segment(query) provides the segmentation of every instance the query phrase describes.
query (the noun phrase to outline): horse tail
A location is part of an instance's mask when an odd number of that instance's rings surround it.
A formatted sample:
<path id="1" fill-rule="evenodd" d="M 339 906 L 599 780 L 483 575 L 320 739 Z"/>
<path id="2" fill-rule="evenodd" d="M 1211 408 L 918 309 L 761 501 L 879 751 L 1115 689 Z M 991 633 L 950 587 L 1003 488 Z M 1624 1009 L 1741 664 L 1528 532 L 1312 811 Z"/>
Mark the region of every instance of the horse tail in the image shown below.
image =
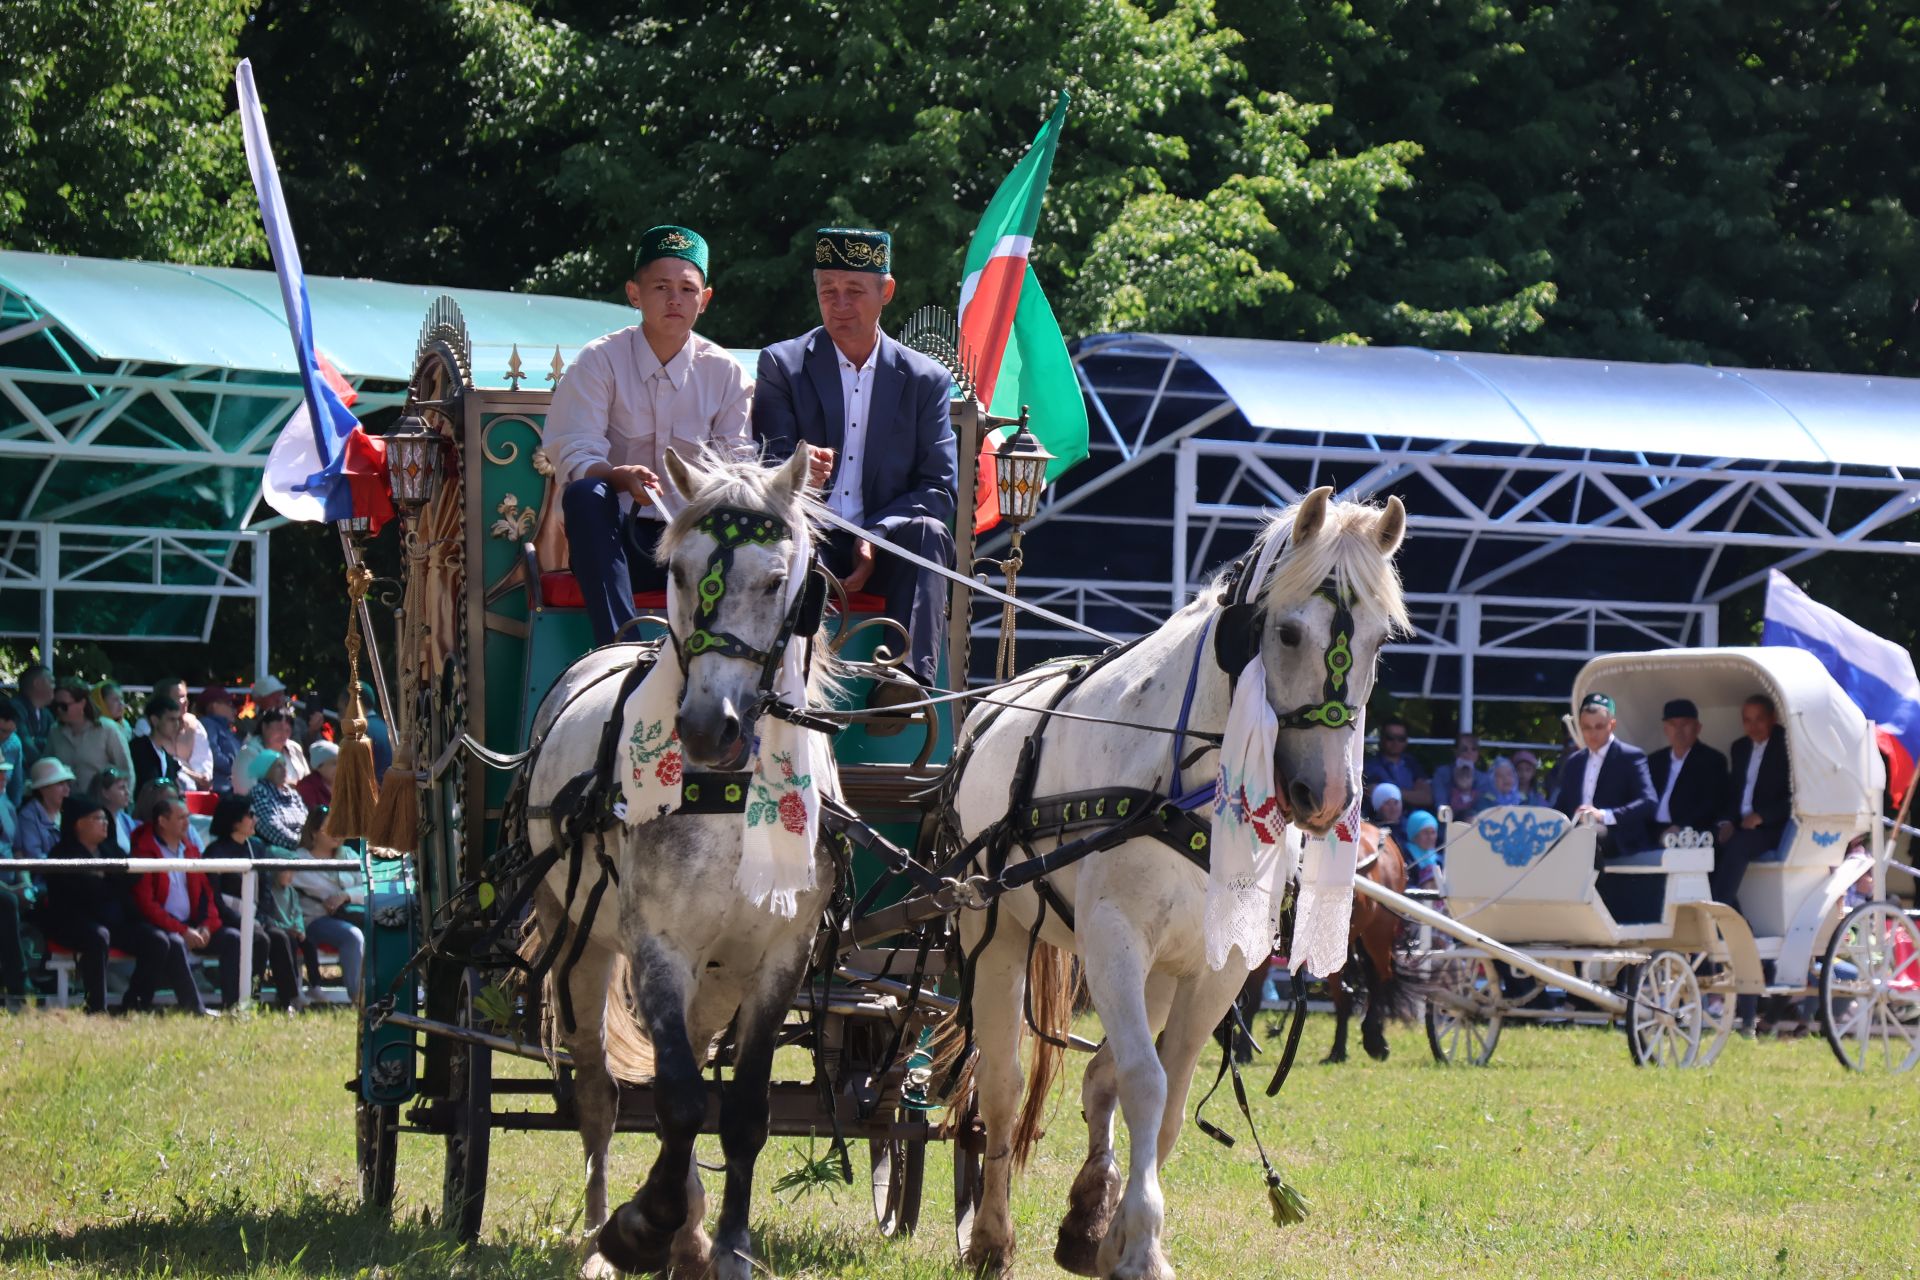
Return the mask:
<path id="1" fill-rule="evenodd" d="M 636 1014 L 630 963 L 625 955 L 615 955 L 607 991 L 595 994 L 602 1000 L 601 1033 L 606 1068 L 617 1082 L 639 1085 L 652 1079 L 656 1068 L 651 1042 Z M 528 914 L 518 955 L 529 966 L 539 960 L 561 915 L 544 888 L 535 893 L 536 908 Z M 558 987 L 564 962 L 556 962 L 544 976 L 540 1003 L 542 1012 L 539 1033 L 541 1047 L 550 1053 L 567 1047 L 560 1027 Z M 576 992 L 576 1013 L 581 1012 Z"/>
<path id="2" fill-rule="evenodd" d="M 1035 1042 L 1029 1066 L 1022 1110 L 1014 1130 L 1012 1155 L 1015 1169 L 1024 1169 L 1040 1138 L 1049 1102 L 1064 1059 L 1066 1039 L 1071 1030 L 1080 978 L 1073 953 L 1036 939 L 1029 957 L 1027 991 Z"/>

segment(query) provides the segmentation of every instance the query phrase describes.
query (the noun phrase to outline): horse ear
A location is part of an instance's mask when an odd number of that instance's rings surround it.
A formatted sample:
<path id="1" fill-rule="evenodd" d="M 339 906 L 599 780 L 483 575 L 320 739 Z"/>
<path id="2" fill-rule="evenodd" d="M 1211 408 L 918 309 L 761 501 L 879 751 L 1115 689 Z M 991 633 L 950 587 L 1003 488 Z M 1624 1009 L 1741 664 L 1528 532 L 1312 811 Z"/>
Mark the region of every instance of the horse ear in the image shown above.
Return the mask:
<path id="1" fill-rule="evenodd" d="M 1321 486 L 1310 492 L 1302 501 L 1296 515 L 1292 532 L 1292 540 L 1296 546 L 1306 543 L 1319 531 L 1325 521 L 1329 502 L 1334 492 L 1331 486 Z"/>
<path id="2" fill-rule="evenodd" d="M 770 495 L 782 506 L 790 504 L 806 485 L 809 477 L 811 445 L 804 441 L 799 441 L 793 454 L 780 470 L 770 489 Z"/>
<path id="3" fill-rule="evenodd" d="M 1377 522 L 1376 537 L 1383 555 L 1392 557 L 1402 543 L 1406 530 L 1406 513 L 1403 503 L 1397 496 L 1390 496 Z"/>
<path id="4" fill-rule="evenodd" d="M 692 499 L 697 487 L 698 477 L 688 463 L 681 458 L 670 445 L 664 453 L 664 467 L 674 487 L 683 499 Z"/>

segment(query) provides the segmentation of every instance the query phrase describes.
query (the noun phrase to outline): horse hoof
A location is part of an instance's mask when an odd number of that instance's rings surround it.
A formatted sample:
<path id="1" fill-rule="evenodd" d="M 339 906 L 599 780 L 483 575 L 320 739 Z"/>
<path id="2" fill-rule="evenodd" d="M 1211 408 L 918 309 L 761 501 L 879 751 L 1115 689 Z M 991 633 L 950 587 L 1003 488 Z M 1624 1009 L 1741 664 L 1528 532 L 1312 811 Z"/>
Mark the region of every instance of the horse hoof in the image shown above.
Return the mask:
<path id="1" fill-rule="evenodd" d="M 584 1262 L 579 1273 L 579 1280 L 616 1280 L 620 1273 L 617 1267 L 596 1249 Z"/>
<path id="2" fill-rule="evenodd" d="M 1331 1052 L 1321 1060 L 1321 1065 L 1337 1065 L 1342 1064 L 1347 1061 L 1347 1055 L 1343 1052 Z"/>
<path id="3" fill-rule="evenodd" d="M 1389 1060 L 1389 1049 L 1387 1045 L 1383 1044 L 1376 1046 L 1367 1046 L 1366 1051 L 1373 1060 L 1383 1062 Z"/>
<path id="4" fill-rule="evenodd" d="M 595 1240 L 595 1251 L 622 1272 L 630 1274 L 651 1274 L 665 1269 L 670 1264 L 672 1243 L 678 1228 L 663 1230 L 653 1227 L 631 1202 L 621 1206 L 601 1229 Z"/>
<path id="5" fill-rule="evenodd" d="M 964 1255 L 963 1260 L 969 1274 L 977 1278 L 1001 1277 L 1011 1272 L 1014 1251 L 1009 1247 L 993 1247 L 969 1248 Z"/>
<path id="6" fill-rule="evenodd" d="M 1071 1274 L 1099 1276 L 1098 1251 L 1111 1225 L 1114 1212 L 1124 1190 L 1118 1168 L 1110 1162 L 1101 1163 L 1089 1160 L 1078 1173 L 1070 1190 L 1068 1212 L 1060 1224 L 1054 1256 L 1057 1265 Z"/>
<path id="7" fill-rule="evenodd" d="M 1094 1237 L 1070 1232 L 1068 1223 L 1062 1222 L 1053 1256 L 1057 1266 L 1070 1274 L 1093 1277 L 1099 1276 L 1098 1253 L 1101 1237 Z"/>

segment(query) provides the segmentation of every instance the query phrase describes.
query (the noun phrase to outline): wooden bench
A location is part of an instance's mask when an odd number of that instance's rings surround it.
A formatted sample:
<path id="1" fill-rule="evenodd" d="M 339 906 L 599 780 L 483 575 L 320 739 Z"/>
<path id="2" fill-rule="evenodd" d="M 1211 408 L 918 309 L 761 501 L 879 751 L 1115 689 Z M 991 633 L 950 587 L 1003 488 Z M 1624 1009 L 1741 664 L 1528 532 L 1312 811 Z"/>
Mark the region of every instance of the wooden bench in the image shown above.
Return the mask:
<path id="1" fill-rule="evenodd" d="M 77 966 L 77 954 L 70 949 L 50 941 L 47 945 L 47 967 L 55 979 L 54 1007 L 64 1009 L 72 1006 L 72 976 Z M 351 1003 L 352 996 L 341 980 L 307 990 L 309 1000 L 316 1003 L 342 1004 Z M 109 968 L 119 967 L 130 968 L 134 962 L 133 957 L 116 948 L 109 951 Z M 338 952 L 322 946 L 318 951 L 318 962 L 323 967 L 339 968 Z M 206 954 L 191 954 L 190 963 L 195 969 L 210 968 L 217 964 L 217 958 Z M 156 993 L 156 1004 L 174 1004 L 174 994 L 169 990 Z M 256 1002 L 261 1000 L 263 992 L 271 987 L 267 985 L 255 988 L 253 995 Z M 107 999 L 110 1006 L 119 1003 L 119 998 L 110 991 Z"/>

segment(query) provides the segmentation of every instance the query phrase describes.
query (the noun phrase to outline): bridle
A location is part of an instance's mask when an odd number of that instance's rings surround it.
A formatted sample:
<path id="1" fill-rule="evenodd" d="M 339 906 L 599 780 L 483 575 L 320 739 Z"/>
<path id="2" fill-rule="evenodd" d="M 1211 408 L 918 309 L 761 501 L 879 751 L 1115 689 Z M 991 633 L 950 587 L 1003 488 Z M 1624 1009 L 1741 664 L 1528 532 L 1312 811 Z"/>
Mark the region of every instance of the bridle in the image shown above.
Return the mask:
<path id="1" fill-rule="evenodd" d="M 1324 656 L 1324 673 L 1320 701 L 1276 712 L 1277 729 L 1346 728 L 1360 716 L 1362 709 L 1346 700 L 1354 661 L 1352 643 L 1355 628 L 1352 610 L 1353 591 L 1330 574 L 1312 593 L 1331 604 L 1334 610 L 1328 646 Z M 1215 633 L 1215 656 L 1230 680 L 1236 677 L 1258 650 L 1265 623 L 1265 606 L 1255 600 L 1256 592 L 1265 584 L 1253 582 L 1252 559 L 1243 557 L 1228 573 L 1226 599 Z M 1287 553 L 1291 538 L 1278 551 L 1276 561 Z"/>
<path id="2" fill-rule="evenodd" d="M 825 578 L 818 570 L 818 553 L 812 553 L 802 571 L 806 580 L 795 593 L 773 640 L 764 650 L 715 625 L 737 549 L 744 546 L 772 546 L 792 537 L 789 522 L 778 515 L 718 505 L 699 518 L 694 529 L 712 538 L 716 545 L 695 585 L 694 626 L 683 640 L 675 633 L 672 639 L 684 673 L 695 658 L 711 654 L 758 663 L 761 669 L 754 703 L 744 718 L 748 722 L 763 709 L 799 723 L 812 721 L 802 710 L 780 702 L 773 688 L 790 643 L 797 632 L 810 633 L 818 627 L 825 598 Z"/>

